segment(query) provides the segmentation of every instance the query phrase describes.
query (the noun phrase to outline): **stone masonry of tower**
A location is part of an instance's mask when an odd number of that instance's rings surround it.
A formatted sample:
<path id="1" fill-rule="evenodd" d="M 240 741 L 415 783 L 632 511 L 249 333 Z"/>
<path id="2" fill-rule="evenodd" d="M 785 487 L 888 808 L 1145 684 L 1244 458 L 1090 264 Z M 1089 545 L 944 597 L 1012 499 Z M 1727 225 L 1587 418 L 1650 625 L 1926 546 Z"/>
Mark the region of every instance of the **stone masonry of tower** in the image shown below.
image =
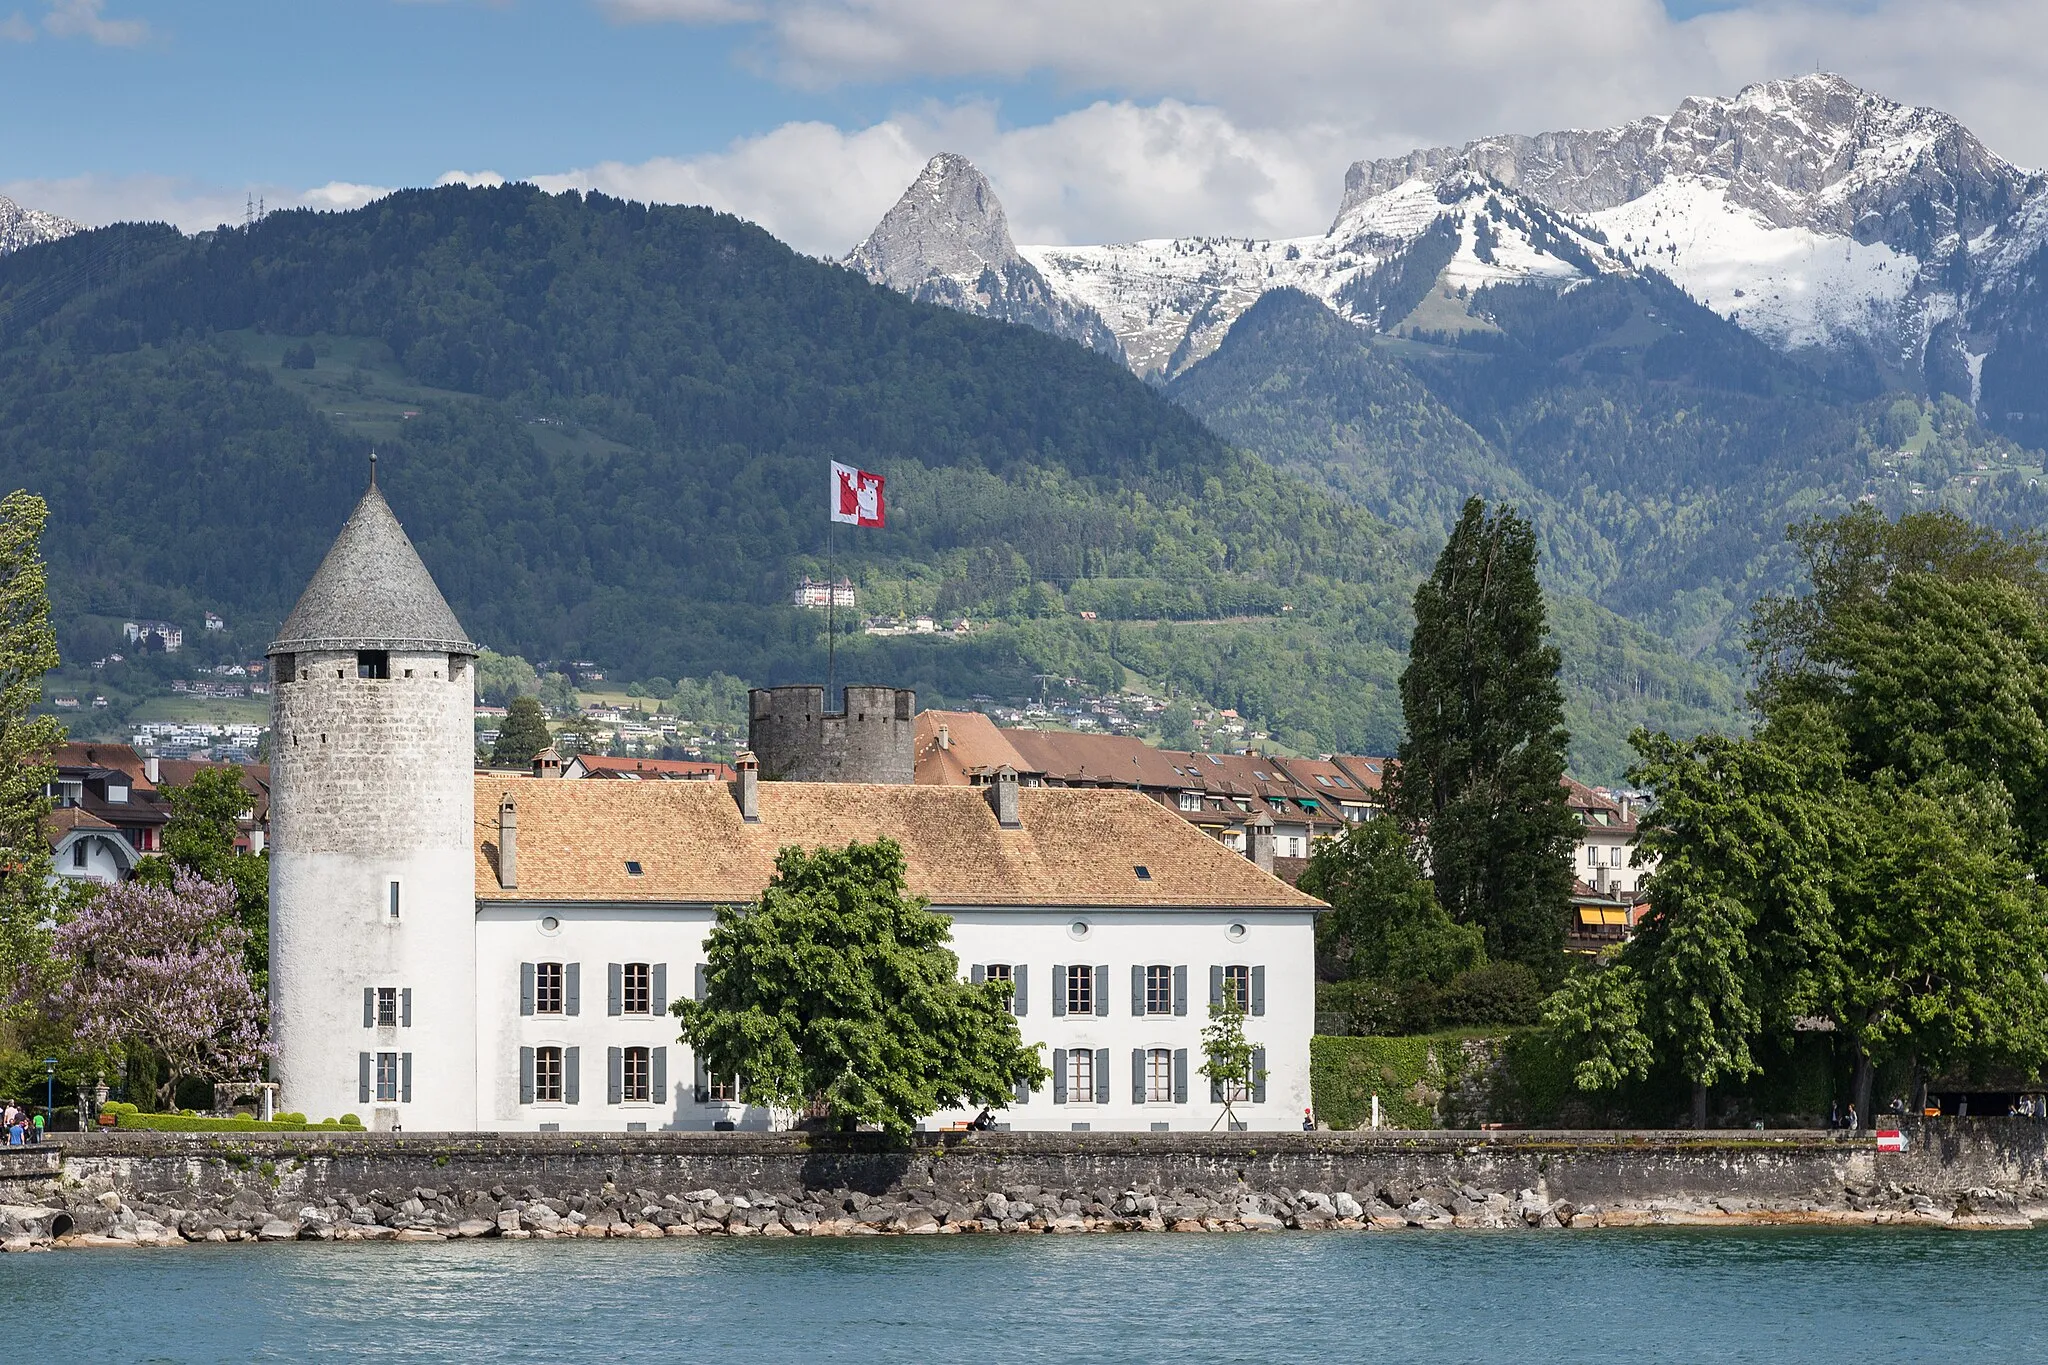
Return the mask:
<path id="1" fill-rule="evenodd" d="M 760 765 L 761 778 L 774 781 L 910 784 L 914 781 L 915 733 L 915 694 L 913 690 L 879 686 L 848 686 L 842 690 L 842 711 L 825 711 L 825 689 L 813 684 L 751 690 L 749 694 L 749 745 Z"/>
<path id="2" fill-rule="evenodd" d="M 476 653 L 373 481 L 268 652 L 272 662 L 271 1010 L 281 1104 L 317 1119 L 353 1112 L 378 1129 L 461 1130 L 476 1126 L 476 1009 L 473 864 L 473 660 Z"/>

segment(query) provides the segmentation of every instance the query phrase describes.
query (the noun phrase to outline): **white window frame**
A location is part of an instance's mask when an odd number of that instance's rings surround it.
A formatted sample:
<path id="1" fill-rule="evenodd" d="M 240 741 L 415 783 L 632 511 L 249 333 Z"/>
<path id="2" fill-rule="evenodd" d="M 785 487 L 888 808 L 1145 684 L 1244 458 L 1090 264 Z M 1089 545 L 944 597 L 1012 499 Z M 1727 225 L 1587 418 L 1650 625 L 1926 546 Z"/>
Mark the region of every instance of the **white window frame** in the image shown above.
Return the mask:
<path id="1" fill-rule="evenodd" d="M 621 1011 L 625 1015 L 652 1016 L 652 967 L 650 963 L 622 963 L 621 982 Z"/>
<path id="2" fill-rule="evenodd" d="M 1086 965 L 1069 965 L 1067 969 L 1067 981 L 1063 983 L 1066 994 L 1067 1015 L 1072 1016 L 1091 1016 L 1095 1013 L 1094 990 L 1094 968 Z"/>
<path id="3" fill-rule="evenodd" d="M 621 1104 L 647 1104 L 653 1101 L 652 1086 L 651 1048 L 644 1046 L 627 1046 L 621 1052 Z M 635 1078 L 636 1064 L 638 1069 L 637 1085 Z"/>
<path id="4" fill-rule="evenodd" d="M 1222 987 L 1227 999 L 1234 992 L 1241 1008 L 1248 1014 L 1252 1006 L 1251 993 L 1252 967 L 1246 964 L 1228 964 L 1223 967 Z"/>
<path id="5" fill-rule="evenodd" d="M 1174 1006 L 1173 969 L 1170 965 L 1150 964 L 1146 968 L 1146 1015 L 1151 1016 L 1172 1015 Z"/>
<path id="6" fill-rule="evenodd" d="M 1147 1077 L 1146 1100 L 1147 1105 L 1174 1103 L 1173 1049 L 1152 1046 L 1146 1053 Z"/>
<path id="7" fill-rule="evenodd" d="M 387 878 L 386 885 L 385 907 L 387 920 L 395 922 L 401 919 L 402 898 L 401 881 L 396 878 Z"/>
<path id="8" fill-rule="evenodd" d="M 401 1069 L 400 1053 L 393 1051 L 381 1051 L 374 1054 L 374 1085 L 373 1094 L 377 1103 L 397 1103 L 400 1097 Z"/>
<path id="9" fill-rule="evenodd" d="M 1067 1099 L 1069 1104 L 1093 1105 L 1095 1101 L 1094 1050 L 1089 1048 L 1069 1049 L 1067 1058 L 1068 1070 Z"/>
<path id="10" fill-rule="evenodd" d="M 534 1083 L 533 1092 L 535 1104 L 563 1104 L 566 1069 L 566 1048 L 557 1044 L 547 1044 L 534 1048 Z"/>
<path id="11" fill-rule="evenodd" d="M 395 1027 L 399 1025 L 400 1013 L 399 992 L 396 987 L 377 987 L 374 999 L 374 1018 L 376 1027 Z"/>
<path id="12" fill-rule="evenodd" d="M 536 962 L 534 973 L 534 1015 L 563 1016 L 566 1012 L 566 966 L 559 962 Z M 550 989 L 552 993 L 552 1007 L 548 1003 Z"/>

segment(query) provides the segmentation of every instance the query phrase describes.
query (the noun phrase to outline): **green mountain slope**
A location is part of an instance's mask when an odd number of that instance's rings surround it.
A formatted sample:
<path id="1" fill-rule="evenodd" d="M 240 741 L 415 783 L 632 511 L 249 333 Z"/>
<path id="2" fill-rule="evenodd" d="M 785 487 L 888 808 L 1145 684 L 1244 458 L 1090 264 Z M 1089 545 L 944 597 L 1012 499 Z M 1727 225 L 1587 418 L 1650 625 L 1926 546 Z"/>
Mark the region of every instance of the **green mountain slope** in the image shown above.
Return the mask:
<path id="1" fill-rule="evenodd" d="M 889 528 L 840 532 L 836 567 L 860 582 L 864 611 L 967 617 L 975 626 L 964 638 L 844 636 L 839 674 L 916 686 L 933 702 L 1031 694 L 1043 675 L 1177 688 L 1235 708 L 1298 748 L 1388 749 L 1398 740 L 1397 674 L 1410 625 L 1407 597 L 1436 545 L 1419 512 L 1401 529 L 1346 498 L 1233 448 L 1115 364 L 1043 334 L 912 303 L 708 210 L 639 207 L 601 197 L 455 188 L 403 193 L 349 214 L 288 213 L 196 238 L 138 225 L 85 234 L 0 260 L 0 469 L 52 500 L 49 546 L 67 655 L 105 654 L 122 617 L 229 615 L 232 629 L 206 649 L 260 651 L 362 486 L 367 448 L 380 452 L 380 479 L 468 629 L 492 647 L 537 658 L 592 657 L 626 677 L 736 674 L 762 684 L 822 676 L 825 621 L 787 605 L 796 578 L 825 571 L 826 459 L 877 469 L 889 477 Z M 1626 623 L 1571 605 L 1560 609 L 1589 774 L 1613 776 L 1627 724 L 1683 702 L 1704 714 L 1722 701 Z M 1460 427 L 1439 414 L 1410 441 L 1414 469 Z"/>

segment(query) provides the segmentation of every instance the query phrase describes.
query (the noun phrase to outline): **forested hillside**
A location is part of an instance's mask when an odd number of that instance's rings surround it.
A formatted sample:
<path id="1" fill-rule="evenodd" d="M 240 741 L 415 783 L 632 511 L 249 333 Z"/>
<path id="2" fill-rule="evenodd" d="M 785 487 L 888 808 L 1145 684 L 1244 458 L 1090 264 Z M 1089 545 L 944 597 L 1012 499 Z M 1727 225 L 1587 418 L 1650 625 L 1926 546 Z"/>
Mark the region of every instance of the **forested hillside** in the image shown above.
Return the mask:
<path id="1" fill-rule="evenodd" d="M 838 567 L 861 582 L 864 611 L 938 611 L 977 623 L 965 639 L 848 637 L 841 673 L 918 686 L 933 701 L 1029 693 L 1038 674 L 1178 687 L 1237 708 L 1299 747 L 1386 749 L 1396 740 L 1395 674 L 1409 631 L 1408 594 L 1435 544 L 1230 447 L 1113 362 L 1034 332 L 913 303 L 723 215 L 512 187 L 404 192 L 349 214 L 284 213 L 194 238 L 138 225 L 82 234 L 0 260 L 0 467 L 52 501 L 48 547 L 67 653 L 103 653 L 121 617 L 192 619 L 209 609 L 261 627 L 282 618 L 360 488 L 373 444 L 387 492 L 471 634 L 502 651 L 601 660 L 625 677 L 735 673 L 762 684 L 822 674 L 823 621 L 786 605 L 796 577 L 823 570 L 827 458 L 882 471 L 889 479 L 889 529 L 841 533 Z M 1614 774 L 1628 721 L 1649 715 L 1720 720 L 1733 692 L 1594 606 L 1567 603 L 1558 615 L 1579 680 L 1588 772 Z"/>

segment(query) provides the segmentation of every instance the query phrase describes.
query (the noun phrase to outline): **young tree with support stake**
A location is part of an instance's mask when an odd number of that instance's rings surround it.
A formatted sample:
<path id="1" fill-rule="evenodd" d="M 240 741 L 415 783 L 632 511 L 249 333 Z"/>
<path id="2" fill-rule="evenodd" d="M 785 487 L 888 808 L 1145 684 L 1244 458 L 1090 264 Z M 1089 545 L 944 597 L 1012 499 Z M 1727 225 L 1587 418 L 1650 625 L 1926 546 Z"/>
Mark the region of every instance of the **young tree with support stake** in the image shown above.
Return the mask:
<path id="1" fill-rule="evenodd" d="M 1212 1129 L 1220 1125 L 1232 1131 L 1237 1125 L 1233 1104 L 1239 1099 L 1254 1095 L 1269 1073 L 1261 1064 L 1264 1052 L 1247 1038 L 1243 1027 L 1248 1011 L 1237 990 L 1225 989 L 1220 1000 L 1210 1005 L 1211 1023 L 1204 1028 L 1201 1036 L 1205 1061 L 1197 1071 L 1211 1082 L 1224 1107 Z"/>

